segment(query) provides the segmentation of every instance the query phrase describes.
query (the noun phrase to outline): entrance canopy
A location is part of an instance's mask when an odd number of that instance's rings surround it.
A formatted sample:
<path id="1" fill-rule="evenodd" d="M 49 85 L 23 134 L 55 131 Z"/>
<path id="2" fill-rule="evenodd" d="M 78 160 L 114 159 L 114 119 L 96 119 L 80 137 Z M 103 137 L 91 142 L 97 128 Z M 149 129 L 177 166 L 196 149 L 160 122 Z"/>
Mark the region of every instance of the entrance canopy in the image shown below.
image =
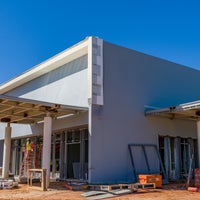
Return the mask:
<path id="1" fill-rule="evenodd" d="M 200 120 L 200 100 L 198 101 L 190 102 L 185 104 L 181 104 L 176 106 L 172 106 L 164 108 L 154 109 L 150 110 L 146 110 L 145 113 L 146 116 L 159 116 L 168 118 L 172 119 L 176 118 L 177 119 L 183 119 L 196 120 L 196 121 Z"/>
<path id="2" fill-rule="evenodd" d="M 81 112 L 87 111 L 89 109 L 85 107 L 68 106 L 66 105 L 56 104 L 32 100 L 21 98 L 8 96 L 4 95 L 0 95 L 0 121 L 2 122 L 6 122 L 22 124 L 31 124 L 43 121 L 47 113 L 51 114 L 53 118 L 59 118 L 75 114 Z"/>

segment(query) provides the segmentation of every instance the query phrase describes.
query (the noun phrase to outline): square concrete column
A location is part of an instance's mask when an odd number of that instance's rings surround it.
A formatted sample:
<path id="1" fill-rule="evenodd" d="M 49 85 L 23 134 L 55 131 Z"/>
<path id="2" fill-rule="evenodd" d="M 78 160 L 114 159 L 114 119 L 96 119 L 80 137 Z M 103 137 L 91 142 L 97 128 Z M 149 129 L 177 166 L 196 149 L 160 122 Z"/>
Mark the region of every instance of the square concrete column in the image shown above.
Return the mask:
<path id="1" fill-rule="evenodd" d="M 10 123 L 7 123 L 7 127 L 5 129 L 4 147 L 3 158 L 2 176 L 4 178 L 8 178 L 9 176 L 9 171 L 10 159 L 11 143 L 11 130 Z"/>
<path id="2" fill-rule="evenodd" d="M 197 140 L 198 144 L 197 147 L 198 149 L 197 148 L 198 156 L 198 166 L 200 169 L 200 121 L 197 121 Z"/>
<path id="3" fill-rule="evenodd" d="M 47 187 L 49 186 L 50 174 L 50 167 L 51 151 L 51 142 L 52 126 L 52 118 L 49 113 L 48 113 L 46 117 L 44 117 L 44 122 L 43 139 L 43 144 L 42 161 L 42 168 L 48 169 L 47 170 L 47 176 L 46 174 L 47 180 Z"/>

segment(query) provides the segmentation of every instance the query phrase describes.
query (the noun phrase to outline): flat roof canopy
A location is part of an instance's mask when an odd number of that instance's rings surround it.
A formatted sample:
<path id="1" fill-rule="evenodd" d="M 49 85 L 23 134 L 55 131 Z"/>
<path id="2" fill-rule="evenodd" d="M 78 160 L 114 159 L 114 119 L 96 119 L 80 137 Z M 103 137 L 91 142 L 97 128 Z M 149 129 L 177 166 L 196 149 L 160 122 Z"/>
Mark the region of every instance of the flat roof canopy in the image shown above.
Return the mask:
<path id="1" fill-rule="evenodd" d="M 38 101 L 15 97 L 8 96 L 4 95 L 0 95 L 0 121 L 2 122 L 6 122 L 22 124 L 31 124 L 39 122 L 44 120 L 44 117 L 49 113 L 55 118 L 64 117 L 68 115 L 75 114 L 79 112 L 83 112 L 88 110 L 88 108 L 84 107 L 68 106 L 66 105 L 56 104 L 45 102 Z"/>
<path id="2" fill-rule="evenodd" d="M 173 119 L 175 118 L 178 119 L 197 120 L 196 121 L 200 120 L 200 100 L 192 102 L 182 104 L 175 106 L 168 106 L 170 107 L 156 109 L 146 110 L 145 113 L 146 116 L 159 116 L 168 118 Z"/>

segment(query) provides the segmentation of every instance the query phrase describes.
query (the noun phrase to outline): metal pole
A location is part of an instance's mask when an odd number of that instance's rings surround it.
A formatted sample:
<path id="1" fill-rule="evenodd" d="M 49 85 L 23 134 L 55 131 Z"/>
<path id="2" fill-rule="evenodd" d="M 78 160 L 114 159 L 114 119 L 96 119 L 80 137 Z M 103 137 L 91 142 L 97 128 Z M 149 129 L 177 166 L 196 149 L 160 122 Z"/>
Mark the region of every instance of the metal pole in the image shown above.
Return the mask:
<path id="1" fill-rule="evenodd" d="M 133 181 L 137 181 L 137 177 L 136 172 L 135 165 L 132 153 L 132 148 L 131 150 L 132 145 L 128 145 L 129 153 L 131 160 L 132 167 L 133 171 L 133 173 L 135 180 Z"/>
<path id="2" fill-rule="evenodd" d="M 148 173 L 150 173 L 151 172 L 148 160 L 145 147 L 144 145 L 140 146 L 142 147 L 142 150 L 144 154 L 146 166 L 147 166 Z"/>
<path id="3" fill-rule="evenodd" d="M 197 121 L 197 135 L 198 149 L 198 168 L 200 168 L 200 121 Z"/>

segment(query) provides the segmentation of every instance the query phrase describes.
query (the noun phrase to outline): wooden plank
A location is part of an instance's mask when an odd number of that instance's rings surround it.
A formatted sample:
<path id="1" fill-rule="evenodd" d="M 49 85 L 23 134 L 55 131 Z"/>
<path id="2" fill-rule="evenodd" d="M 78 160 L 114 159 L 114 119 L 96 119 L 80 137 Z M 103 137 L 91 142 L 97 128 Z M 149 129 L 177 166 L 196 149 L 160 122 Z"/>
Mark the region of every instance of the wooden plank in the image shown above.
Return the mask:
<path id="1" fill-rule="evenodd" d="M 120 185 L 101 185 L 100 189 L 101 187 L 101 190 L 105 191 L 109 191 L 117 189 L 121 189 Z"/>
<path id="2" fill-rule="evenodd" d="M 132 188 L 132 184 L 114 184 L 112 185 L 88 185 L 88 189 L 93 190 L 109 191 L 114 190 L 130 189 Z"/>
<path id="3" fill-rule="evenodd" d="M 42 180 L 41 181 L 41 187 L 37 188 L 43 191 L 47 191 L 47 185 L 46 174 L 47 170 L 45 169 L 29 169 L 28 172 L 27 183 L 29 187 L 33 187 L 32 181 L 33 175 L 32 177 L 32 173 L 37 172 L 41 173 Z"/>
<path id="4" fill-rule="evenodd" d="M 88 189 L 91 190 L 101 190 L 101 186 L 99 185 L 88 185 Z"/>
<path id="5" fill-rule="evenodd" d="M 156 187 L 155 188 L 155 183 L 148 183 L 146 184 L 142 184 L 143 189 L 155 189 Z"/>
<path id="6" fill-rule="evenodd" d="M 134 191 L 136 189 L 155 189 L 156 188 L 155 183 L 143 183 L 145 184 L 138 183 L 134 183 L 136 184 L 132 184 L 132 191 Z"/>

